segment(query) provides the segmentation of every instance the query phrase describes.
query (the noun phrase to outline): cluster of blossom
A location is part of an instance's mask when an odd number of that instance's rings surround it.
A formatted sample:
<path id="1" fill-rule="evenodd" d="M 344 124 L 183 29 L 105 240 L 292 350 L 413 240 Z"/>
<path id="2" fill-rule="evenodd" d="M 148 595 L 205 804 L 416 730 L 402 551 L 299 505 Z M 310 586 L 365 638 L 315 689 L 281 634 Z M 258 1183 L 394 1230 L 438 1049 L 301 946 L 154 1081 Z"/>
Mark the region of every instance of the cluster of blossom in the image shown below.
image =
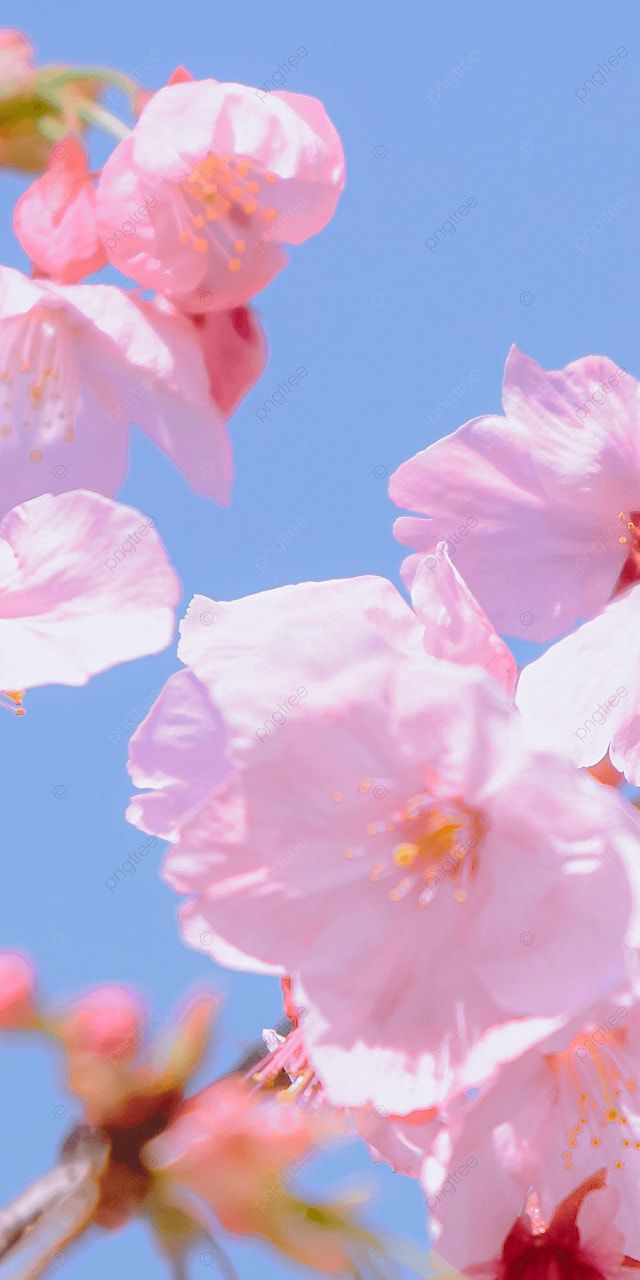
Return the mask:
<path id="1" fill-rule="evenodd" d="M 256 1089 L 241 1070 L 222 1078 L 189 1097 L 185 1093 L 207 1050 L 217 1002 L 211 995 L 199 993 L 188 1000 L 168 1032 L 153 1045 L 146 1045 L 146 1015 L 143 1000 L 123 986 L 94 988 L 61 1010 L 44 1007 L 38 998 L 33 965 L 19 953 L 0 952 L 0 1031 L 37 1033 L 48 1038 L 62 1054 L 66 1084 L 82 1106 L 82 1119 L 65 1139 L 60 1166 L 29 1191 L 29 1218 L 22 1223 L 21 1200 L 0 1216 L 0 1259 L 20 1245 L 25 1252 L 12 1276 L 42 1274 L 29 1269 L 36 1251 L 39 1266 L 59 1259 L 65 1246 L 92 1224 L 113 1232 L 138 1215 L 145 1220 L 167 1260 L 179 1260 L 191 1249 L 206 1244 L 211 1260 L 225 1257 L 219 1238 L 220 1227 L 233 1235 L 258 1237 L 296 1261 L 327 1275 L 349 1272 L 358 1253 L 379 1253 L 380 1243 L 358 1224 L 348 1200 L 313 1204 L 295 1191 L 295 1176 L 341 1130 L 336 1116 L 315 1116 L 294 1107 L 283 1107 L 273 1093 Z"/>
<path id="2" fill-rule="evenodd" d="M 640 1116 L 636 1073 L 640 1040 L 640 824 L 621 783 L 640 784 L 640 671 L 635 610 L 640 597 L 640 392 L 635 379 L 603 357 L 589 357 L 550 374 L 514 348 L 505 367 L 504 414 L 478 418 L 401 465 L 389 482 L 391 498 L 404 510 L 395 533 L 414 550 L 403 567 L 410 603 L 388 582 L 375 576 L 288 586 L 230 602 L 194 598 L 180 627 L 180 671 L 171 677 L 130 743 L 131 823 L 169 843 L 164 878 L 186 901 L 179 911 L 184 941 L 226 967 L 282 977 L 292 1032 L 274 1035 L 254 1081 L 300 1104 L 294 1116 L 348 1115 L 376 1156 L 422 1182 L 439 1248 L 452 1265 L 492 1280 L 610 1279 L 640 1265 Z M 136 126 L 117 146 L 95 185 L 78 138 L 67 140 L 17 206 L 15 226 L 36 267 L 36 282 L 3 270 L 0 329 L 8 427 L 0 427 L 1 471 L 14 500 L 32 499 L 3 520 L 0 681 L 15 709 L 25 687 L 51 680 L 76 683 L 115 662 L 168 644 L 178 587 L 154 530 L 141 540 L 127 572 L 95 576 L 96 556 L 133 533 L 140 516 L 90 492 L 42 496 L 52 462 L 58 488 L 114 492 L 122 478 L 130 417 L 172 455 L 196 490 L 227 500 L 231 467 L 224 418 L 262 367 L 261 338 L 246 303 L 285 263 L 280 241 L 300 242 L 328 222 L 344 179 L 340 142 L 318 101 L 192 79 L 181 69 L 164 89 L 145 96 Z M 158 298 L 144 302 L 113 287 L 75 283 L 107 258 Z M 555 644 L 521 673 L 498 632 Z M 197 1106 L 177 1119 L 180 1152 L 208 1129 Z M 161 1164 L 175 1168 L 174 1140 L 163 1135 Z M 100 628 L 107 609 L 123 626 Z"/>
<path id="3" fill-rule="evenodd" d="M 339 135 L 316 98 L 278 91 L 259 97 L 250 86 L 195 79 L 181 67 L 158 93 L 131 91 L 138 118 L 131 131 L 77 89 L 77 84 L 100 84 L 97 72 L 33 70 L 30 46 L 18 32 L 0 31 L 0 162 L 36 167 L 41 159 L 42 119 L 35 106 L 46 98 L 58 104 L 59 117 L 43 117 L 58 141 L 47 144 L 45 171 L 26 189 L 14 209 L 13 230 L 33 265 L 33 279 L 6 267 L 0 268 L 0 460 L 3 511 L 38 494 L 88 488 L 112 497 L 126 476 L 129 427 L 134 420 L 179 467 L 195 491 L 226 505 L 231 497 L 232 459 L 226 420 L 263 371 L 267 344 L 249 300 L 287 264 L 283 243 L 298 244 L 323 228 L 333 214 L 344 180 L 344 160 Z M 92 172 L 79 127 L 87 121 L 107 126 L 121 138 L 99 174 Z M 138 286 L 133 293 L 112 285 L 80 283 L 110 263 Z M 12 148 L 17 130 L 22 149 L 18 157 Z M 102 81 L 125 79 L 102 72 Z M 140 290 L 154 293 L 143 301 Z"/>

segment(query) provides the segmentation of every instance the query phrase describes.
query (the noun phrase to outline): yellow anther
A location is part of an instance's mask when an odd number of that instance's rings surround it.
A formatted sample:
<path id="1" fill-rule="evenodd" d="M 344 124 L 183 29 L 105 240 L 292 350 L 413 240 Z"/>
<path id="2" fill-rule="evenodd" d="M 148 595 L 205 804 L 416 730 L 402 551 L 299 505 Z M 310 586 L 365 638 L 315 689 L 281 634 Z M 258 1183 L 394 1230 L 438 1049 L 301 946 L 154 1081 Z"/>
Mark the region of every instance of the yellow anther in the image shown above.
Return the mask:
<path id="1" fill-rule="evenodd" d="M 419 855 L 419 851 L 417 847 L 414 843 L 404 842 L 396 846 L 393 852 L 393 861 L 397 866 L 410 868 L 414 864 Z"/>

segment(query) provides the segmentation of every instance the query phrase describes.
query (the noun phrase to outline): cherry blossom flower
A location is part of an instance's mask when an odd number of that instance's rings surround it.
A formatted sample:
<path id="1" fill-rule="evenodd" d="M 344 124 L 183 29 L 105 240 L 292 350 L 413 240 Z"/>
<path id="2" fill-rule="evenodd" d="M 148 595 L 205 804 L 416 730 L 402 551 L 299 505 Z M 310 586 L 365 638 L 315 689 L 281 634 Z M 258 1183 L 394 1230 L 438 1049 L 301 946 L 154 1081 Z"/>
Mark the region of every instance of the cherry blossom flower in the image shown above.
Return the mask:
<path id="1" fill-rule="evenodd" d="M 26 1029 L 32 1026 L 36 1018 L 35 1001 L 36 978 L 33 967 L 27 958 L 16 952 L 0 951 L 0 1030 Z"/>
<path id="2" fill-rule="evenodd" d="M 565 1246 L 575 1261 L 590 1255 L 597 1275 L 612 1276 L 627 1257 L 640 1266 L 640 1120 L 637 1065 L 640 1042 L 640 1010 L 624 999 L 603 1002 L 505 1068 L 496 1084 L 449 1121 L 448 1129 L 432 1127 L 431 1142 L 426 1140 L 422 1178 L 438 1232 L 438 1248 L 454 1266 L 509 1279 L 534 1271 L 533 1259 Z M 600 1225 L 600 1242 L 605 1254 L 594 1251 Z"/>
<path id="3" fill-rule="evenodd" d="M 9 705 L 20 710 L 22 690 L 48 683 L 79 685 L 117 663 L 162 650 L 171 640 L 180 585 L 156 533 L 137 511 L 92 493 L 79 491 L 58 496 L 44 495 L 14 509 L 0 521 L 0 688 L 8 694 Z"/>
<path id="4" fill-rule="evenodd" d="M 544 642 L 566 632 L 576 622 L 599 613 L 618 584 L 636 580 L 640 563 L 640 520 L 636 520 L 640 466 L 640 406 L 638 382 L 604 357 L 590 356 L 570 364 L 561 372 L 548 372 L 514 347 L 506 362 L 503 391 L 504 416 L 478 417 L 401 465 L 390 480 L 390 495 L 398 505 L 431 518 L 401 517 L 394 528 L 401 543 L 429 552 L 444 538 L 452 549 L 458 568 L 500 632 Z M 410 555 L 402 570 L 409 581 L 417 560 Z"/>
<path id="5" fill-rule="evenodd" d="M 15 204 L 13 221 L 14 231 L 24 250 L 41 273 L 63 283 L 72 284 L 103 267 L 108 260 L 97 231 L 95 205 L 95 188 L 88 169 L 86 153 L 78 140 L 70 136 L 53 149 L 46 172 L 32 183 Z"/>
<path id="6" fill-rule="evenodd" d="M 623 941 L 629 915 L 628 870 L 637 854 L 638 825 L 615 795 L 559 759 L 533 752 L 503 690 L 479 666 L 463 667 L 425 654 L 425 626 L 390 584 L 374 577 L 283 588 L 227 604 L 196 596 L 183 625 L 179 654 L 190 670 L 173 682 L 132 739 L 130 761 L 134 781 L 154 789 L 133 802 L 129 816 L 146 830 L 173 840 L 164 873 L 174 889 L 193 898 L 180 912 L 185 939 L 224 964 L 295 976 L 310 1060 L 334 1105 L 377 1105 L 401 1115 L 443 1104 L 534 1042 L 624 975 Z M 212 734 L 212 790 L 204 792 L 202 746 Z M 200 681 L 180 711 L 178 679 Z M 223 718 L 224 732 L 216 739 L 213 707 Z M 422 975 L 428 975 L 429 1001 L 424 1004 Z"/>
<path id="7" fill-rule="evenodd" d="M 108 285 L 63 285 L 28 279 L 15 270 L 0 267 L 0 460 L 4 509 L 41 493 L 87 487 L 112 496 L 123 482 L 127 470 L 129 426 L 134 421 L 170 456 L 196 491 L 224 503 L 228 501 L 232 469 L 230 443 L 220 410 L 211 398 L 201 345 L 192 324 L 184 318 Z"/>
<path id="8" fill-rule="evenodd" d="M 174 82 L 156 92 L 144 107 L 131 135 L 116 147 L 103 169 L 98 188 L 98 222 L 111 263 L 143 285 L 165 295 L 185 311 L 197 312 L 241 306 L 272 279 L 287 261 L 280 242 L 300 243 L 323 228 L 332 215 L 344 182 L 344 159 L 340 139 L 319 100 L 299 94 L 275 91 L 262 98 L 253 88 L 211 80 Z M 132 210 L 146 210 L 146 216 L 132 219 Z"/>

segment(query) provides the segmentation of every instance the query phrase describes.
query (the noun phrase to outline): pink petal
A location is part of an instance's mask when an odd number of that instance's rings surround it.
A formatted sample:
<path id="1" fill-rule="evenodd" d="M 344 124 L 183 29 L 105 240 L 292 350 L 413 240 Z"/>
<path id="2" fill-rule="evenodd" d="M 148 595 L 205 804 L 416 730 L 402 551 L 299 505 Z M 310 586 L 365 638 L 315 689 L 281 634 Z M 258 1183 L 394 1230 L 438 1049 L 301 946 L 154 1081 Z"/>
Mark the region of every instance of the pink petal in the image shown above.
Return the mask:
<path id="1" fill-rule="evenodd" d="M 432 556 L 425 556 L 418 565 L 411 591 L 413 609 L 425 626 L 424 644 L 427 651 L 433 656 L 466 665 L 479 665 L 492 675 L 511 697 L 514 691 L 517 677 L 517 665 L 507 646 L 500 639 L 448 555 L 445 543 L 439 543 Z"/>
<path id="2" fill-rule="evenodd" d="M 179 657 L 202 679 L 234 731 L 235 755 L 273 739 L 274 728 L 304 708 L 310 692 L 326 708 L 327 720 L 338 714 L 335 705 L 338 692 L 345 700 L 361 698 L 367 688 L 383 690 L 388 681 L 388 660 L 397 647 L 420 651 L 421 629 L 400 593 L 387 581 L 374 575 L 340 581 L 302 584 L 253 595 L 233 602 L 212 601 L 203 596 L 195 596 L 180 627 Z M 341 636 L 340 667 L 336 667 L 335 635 Z M 214 626 L 201 619 L 214 618 Z"/>
<path id="3" fill-rule="evenodd" d="M 179 584 L 151 521 L 133 509 L 81 490 L 56 497 L 45 495 L 11 511 L 0 523 L 3 581 L 0 614 L 0 688 L 20 689 L 47 683 L 84 684 L 90 676 L 119 662 L 162 650 L 172 637 Z"/>
<path id="4" fill-rule="evenodd" d="M 603 612 L 554 645 L 522 672 L 518 686 L 517 701 L 532 737 L 544 747 L 561 752 L 583 767 L 596 764 L 610 751 L 612 761 L 634 785 L 640 785 L 640 627 L 640 586 L 636 586 L 610 603 Z"/>
<path id="5" fill-rule="evenodd" d="M 218 311 L 194 317 L 200 339 L 209 378 L 210 392 L 225 418 L 230 417 L 244 397 L 260 378 L 266 365 L 267 347 L 265 335 L 254 311 L 248 307 L 237 307 L 230 311 Z"/>
<path id="6" fill-rule="evenodd" d="M 128 819 L 137 826 L 169 839 L 176 836 L 179 825 L 190 818 L 225 778 L 229 770 L 226 754 L 226 735 L 222 718 L 213 705 L 205 688 L 189 670 L 184 670 L 169 678 L 150 712 L 131 739 L 128 765 L 132 780 L 138 788 L 153 788 L 145 795 L 135 797 L 127 813 Z"/>

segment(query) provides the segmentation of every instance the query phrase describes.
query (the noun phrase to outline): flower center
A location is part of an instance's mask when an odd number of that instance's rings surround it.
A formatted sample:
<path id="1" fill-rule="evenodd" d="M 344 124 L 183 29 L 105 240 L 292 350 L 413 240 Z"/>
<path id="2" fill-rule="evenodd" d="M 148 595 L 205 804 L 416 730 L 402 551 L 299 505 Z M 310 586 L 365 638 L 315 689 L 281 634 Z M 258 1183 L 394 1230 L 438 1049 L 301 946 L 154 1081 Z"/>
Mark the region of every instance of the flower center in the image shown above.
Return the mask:
<path id="1" fill-rule="evenodd" d="M 301 1027 L 297 1027 L 284 1036 L 270 1029 L 265 1030 L 262 1035 L 269 1053 L 249 1072 L 249 1079 L 261 1090 L 277 1090 L 279 1100 L 313 1106 L 321 1102 L 324 1096 L 322 1085 L 308 1061 Z"/>
<path id="2" fill-rule="evenodd" d="M 448 801 L 436 801 L 432 794 L 425 792 L 414 795 L 402 808 L 393 811 L 388 819 L 366 824 L 366 839 L 344 851 L 347 859 L 377 855 L 368 873 L 371 883 L 386 882 L 389 899 L 394 902 L 402 901 L 413 889 L 417 891 L 418 906 L 423 908 L 432 900 L 439 885 L 448 882 L 453 885 L 453 897 L 459 903 L 466 901 L 470 885 L 477 871 L 477 849 L 484 832 L 484 823 L 480 815 L 471 809 L 459 797 Z M 359 789 L 362 794 L 386 795 L 386 788 L 380 784 L 374 785 L 372 779 L 363 779 Z M 334 796 L 334 801 L 341 802 L 342 796 Z M 398 879 L 398 871 L 405 873 Z M 389 885 L 390 876 L 395 882 Z"/>
<path id="3" fill-rule="evenodd" d="M 592 1033 L 576 1037 L 566 1051 L 549 1055 L 547 1062 L 556 1079 L 558 1091 L 557 1101 L 561 1103 L 561 1095 L 565 1095 L 568 1106 L 576 1111 L 576 1120 L 567 1131 L 567 1146 L 563 1153 L 564 1170 L 573 1170 L 573 1153 L 580 1143 L 588 1143 L 595 1149 L 601 1148 L 610 1155 L 612 1168 L 619 1171 L 625 1167 L 625 1157 L 634 1152 L 640 1152 L 640 1134 L 635 1116 L 630 1111 L 629 1100 L 638 1087 L 631 1063 L 627 1059 L 627 1039 L 625 1030 L 606 1031 L 598 1029 Z"/>
<path id="4" fill-rule="evenodd" d="M 545 1222 L 536 1189 L 529 1190 L 522 1213 L 504 1242 L 499 1270 L 500 1280 L 572 1280 L 605 1280 L 605 1274 L 600 1268 L 598 1258 L 588 1255 L 583 1249 L 575 1219 L 582 1201 L 602 1176 L 598 1175 L 581 1186 L 572 1198 L 573 1204 L 568 1201 L 561 1205 L 550 1223 Z"/>
<path id="5" fill-rule="evenodd" d="M 205 252 L 212 240 L 226 258 L 228 271 L 235 272 L 241 271 L 248 243 L 237 233 L 246 227 L 250 219 L 256 215 L 267 228 L 278 220 L 278 210 L 263 201 L 262 185 L 274 185 L 278 180 L 277 175 L 256 167 L 250 157 L 233 157 L 225 155 L 208 154 L 194 166 L 183 187 L 187 206 L 186 223 L 179 232 L 180 243 L 191 245 L 198 252 Z"/>

